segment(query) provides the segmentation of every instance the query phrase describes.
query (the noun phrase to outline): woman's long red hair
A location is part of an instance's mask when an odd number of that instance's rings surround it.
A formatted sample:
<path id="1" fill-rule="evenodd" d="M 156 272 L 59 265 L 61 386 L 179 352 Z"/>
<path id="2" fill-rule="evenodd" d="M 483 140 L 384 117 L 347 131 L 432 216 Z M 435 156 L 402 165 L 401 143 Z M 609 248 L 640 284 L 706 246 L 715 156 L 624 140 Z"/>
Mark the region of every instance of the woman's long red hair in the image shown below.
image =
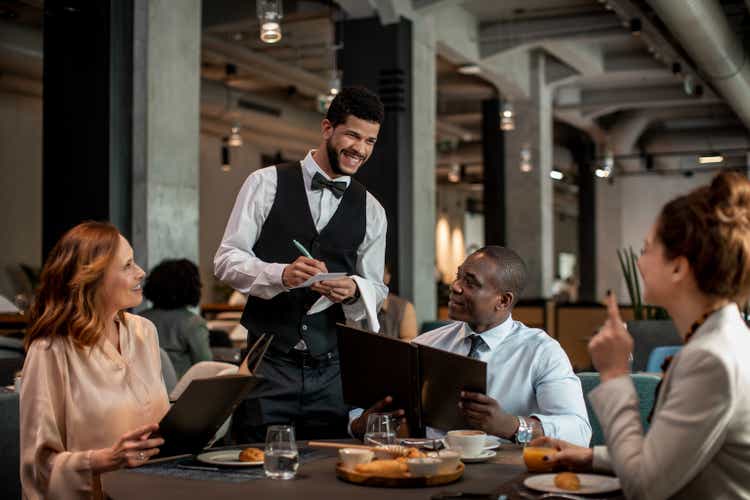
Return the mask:
<path id="1" fill-rule="evenodd" d="M 24 341 L 26 349 L 37 339 L 56 337 L 69 337 L 78 347 L 93 346 L 103 334 L 106 323 L 99 310 L 97 296 L 105 274 L 117 251 L 120 233 L 110 222 L 84 222 L 71 229 L 59 240 L 50 253 L 41 274 L 39 291 L 30 311 L 30 325 Z"/>

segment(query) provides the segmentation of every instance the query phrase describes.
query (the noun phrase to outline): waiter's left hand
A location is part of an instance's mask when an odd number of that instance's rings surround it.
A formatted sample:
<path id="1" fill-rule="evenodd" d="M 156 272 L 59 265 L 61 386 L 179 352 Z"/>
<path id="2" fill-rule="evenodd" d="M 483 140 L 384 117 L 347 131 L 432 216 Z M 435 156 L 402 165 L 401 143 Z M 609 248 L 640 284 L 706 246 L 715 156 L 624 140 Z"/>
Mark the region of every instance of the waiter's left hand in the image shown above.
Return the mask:
<path id="1" fill-rule="evenodd" d="M 504 411 L 496 400 L 483 394 L 466 391 L 462 391 L 460 395 L 460 401 L 459 405 L 466 420 L 472 427 L 486 432 L 486 433 L 508 438 L 514 435 L 518 427 L 518 419 Z"/>
<path id="2" fill-rule="evenodd" d="M 344 277 L 338 279 L 322 281 L 314 284 L 311 288 L 315 291 L 320 293 L 328 298 L 335 303 L 340 303 L 352 297 L 354 297 L 357 291 L 357 284 L 351 277 Z"/>

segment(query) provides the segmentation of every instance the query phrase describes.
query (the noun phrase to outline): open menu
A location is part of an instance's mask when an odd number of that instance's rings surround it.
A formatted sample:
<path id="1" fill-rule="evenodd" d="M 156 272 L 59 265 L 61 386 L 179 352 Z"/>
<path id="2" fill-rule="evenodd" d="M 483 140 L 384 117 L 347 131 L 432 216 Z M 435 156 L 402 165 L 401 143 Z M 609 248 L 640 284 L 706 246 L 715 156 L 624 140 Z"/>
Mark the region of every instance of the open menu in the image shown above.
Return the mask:
<path id="1" fill-rule="evenodd" d="M 401 408 L 405 411 L 412 435 L 423 434 L 426 426 L 446 430 L 466 427 L 466 423 L 458 406 L 460 390 L 486 393 L 486 363 L 464 356 L 422 345 L 406 342 L 345 325 L 338 324 L 338 335 L 343 395 L 345 403 L 367 409 L 390 394 L 393 399 L 393 408 Z"/>

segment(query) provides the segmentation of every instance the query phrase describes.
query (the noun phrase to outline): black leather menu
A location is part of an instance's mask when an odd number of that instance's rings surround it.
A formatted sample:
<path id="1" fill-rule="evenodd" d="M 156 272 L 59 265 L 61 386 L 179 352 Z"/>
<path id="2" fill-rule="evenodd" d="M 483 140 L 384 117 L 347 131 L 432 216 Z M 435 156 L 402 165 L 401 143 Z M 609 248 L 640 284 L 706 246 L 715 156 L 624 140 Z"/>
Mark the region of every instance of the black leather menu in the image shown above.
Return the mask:
<path id="1" fill-rule="evenodd" d="M 425 426 L 446 430 L 467 427 L 458 405 L 460 390 L 486 393 L 486 363 L 449 352 L 372 333 L 339 323 L 338 334 L 343 395 L 345 403 L 366 409 L 390 394 L 393 398 L 393 408 L 404 408 L 413 438 L 423 434 Z"/>
<path id="2" fill-rule="evenodd" d="M 155 458 L 169 457 L 178 455 L 199 453 L 206 446 L 217 431 L 238 405 L 262 379 L 254 376 L 237 374 L 193 380 L 159 423 L 158 434 L 165 440 L 164 445 L 160 447 L 160 453 Z"/>

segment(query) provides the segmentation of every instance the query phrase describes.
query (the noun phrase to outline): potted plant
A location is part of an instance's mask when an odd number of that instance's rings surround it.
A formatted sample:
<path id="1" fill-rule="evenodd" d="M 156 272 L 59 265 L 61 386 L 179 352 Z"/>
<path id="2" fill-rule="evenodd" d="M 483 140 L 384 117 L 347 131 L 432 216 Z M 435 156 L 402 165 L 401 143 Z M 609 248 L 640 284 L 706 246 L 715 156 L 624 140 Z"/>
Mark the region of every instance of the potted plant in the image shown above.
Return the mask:
<path id="1" fill-rule="evenodd" d="M 629 294 L 634 314 L 634 320 L 627 323 L 628 330 L 634 340 L 632 372 L 645 370 L 649 355 L 655 347 L 667 345 L 681 345 L 682 340 L 668 314 L 663 308 L 642 303 L 642 298 L 637 266 L 637 254 L 630 248 L 617 250 L 617 254 Z"/>

